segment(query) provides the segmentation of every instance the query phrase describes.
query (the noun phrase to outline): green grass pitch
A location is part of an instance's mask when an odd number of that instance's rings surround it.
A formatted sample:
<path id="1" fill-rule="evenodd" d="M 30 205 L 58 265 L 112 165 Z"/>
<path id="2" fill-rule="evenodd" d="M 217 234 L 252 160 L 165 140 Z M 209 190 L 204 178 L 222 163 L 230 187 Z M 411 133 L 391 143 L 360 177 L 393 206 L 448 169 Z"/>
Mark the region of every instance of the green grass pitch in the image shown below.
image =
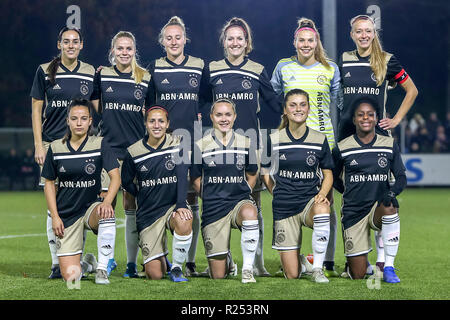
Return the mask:
<path id="1" fill-rule="evenodd" d="M 116 299 L 173 300 L 300 300 L 307 299 L 404 300 L 429 299 L 438 300 L 450 298 L 450 214 L 450 193 L 448 189 L 406 189 L 399 198 L 401 222 L 401 241 L 396 263 L 401 284 L 388 284 L 375 280 L 351 280 L 340 278 L 332 278 L 329 284 L 316 284 L 307 278 L 287 280 L 280 276 L 265 278 L 257 277 L 257 284 L 241 284 L 240 275 L 222 280 L 212 280 L 208 278 L 193 278 L 187 283 L 173 283 L 167 278 L 156 281 L 144 279 L 126 279 L 122 277 L 126 264 L 126 253 L 124 235 L 124 215 L 119 195 L 117 211 L 117 233 L 115 255 L 119 267 L 111 274 L 109 286 L 94 285 L 94 274 L 81 281 L 80 290 L 69 290 L 63 280 L 48 280 L 51 262 L 45 233 L 46 221 L 46 206 L 43 192 L 0 192 L 0 300 L 32 300 L 36 299 L 55 300 L 65 299 L 76 300 Z M 278 253 L 271 248 L 272 229 L 271 196 L 263 191 L 262 199 L 265 222 L 264 256 L 267 269 L 274 275 L 280 265 Z M 240 232 L 233 229 L 231 248 L 235 260 L 241 268 Z M 339 223 L 336 253 L 336 264 L 339 272 L 344 264 L 342 240 Z M 207 264 L 200 235 L 196 260 L 199 271 L 203 271 Z M 304 228 L 302 253 L 311 253 L 311 230 Z M 96 237 L 89 232 L 85 251 L 96 253 Z M 374 249 L 369 256 L 371 263 L 375 264 L 376 254 Z M 335 208 L 340 208 L 341 197 L 337 193 Z"/>

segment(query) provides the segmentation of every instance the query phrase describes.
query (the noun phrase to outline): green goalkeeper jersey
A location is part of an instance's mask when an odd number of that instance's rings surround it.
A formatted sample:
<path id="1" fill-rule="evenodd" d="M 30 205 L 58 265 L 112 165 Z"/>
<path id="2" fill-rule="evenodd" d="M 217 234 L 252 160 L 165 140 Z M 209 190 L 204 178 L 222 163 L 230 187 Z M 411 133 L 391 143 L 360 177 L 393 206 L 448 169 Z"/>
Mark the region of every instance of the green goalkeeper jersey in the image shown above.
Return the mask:
<path id="1" fill-rule="evenodd" d="M 339 69 L 335 63 L 329 61 L 330 67 L 326 68 L 323 64 L 317 62 L 309 66 L 301 65 L 295 56 L 289 58 L 281 59 L 278 63 L 273 73 L 271 81 L 273 87 L 277 94 L 284 94 L 293 89 L 301 89 L 308 92 L 310 100 L 310 112 L 307 121 L 308 127 L 325 134 L 331 149 L 335 146 L 335 136 L 334 131 L 337 125 L 336 121 L 337 109 L 341 106 L 340 81 L 340 74 Z"/>

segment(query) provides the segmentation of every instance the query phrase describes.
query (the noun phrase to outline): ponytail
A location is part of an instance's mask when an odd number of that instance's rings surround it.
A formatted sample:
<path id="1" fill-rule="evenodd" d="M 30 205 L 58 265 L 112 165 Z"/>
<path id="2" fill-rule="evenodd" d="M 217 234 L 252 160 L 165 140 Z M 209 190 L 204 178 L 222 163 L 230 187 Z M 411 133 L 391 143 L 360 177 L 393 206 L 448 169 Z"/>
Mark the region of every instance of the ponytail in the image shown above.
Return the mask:
<path id="1" fill-rule="evenodd" d="M 56 81 L 56 74 L 58 69 L 61 62 L 61 57 L 59 53 L 58 56 L 57 56 L 51 61 L 46 70 L 46 73 L 48 73 L 48 77 L 50 81 L 51 84 L 54 85 Z"/>

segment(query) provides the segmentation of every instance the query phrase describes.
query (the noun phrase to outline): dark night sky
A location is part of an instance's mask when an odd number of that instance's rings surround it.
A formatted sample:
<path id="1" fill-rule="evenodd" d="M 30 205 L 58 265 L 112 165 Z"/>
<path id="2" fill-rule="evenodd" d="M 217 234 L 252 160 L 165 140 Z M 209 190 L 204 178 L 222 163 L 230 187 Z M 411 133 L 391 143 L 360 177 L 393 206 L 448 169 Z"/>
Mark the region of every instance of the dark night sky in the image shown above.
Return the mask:
<path id="1" fill-rule="evenodd" d="M 253 31 L 255 48 L 249 58 L 263 64 L 270 75 L 278 60 L 293 54 L 292 38 L 297 18 L 305 16 L 314 19 L 322 34 L 322 8 L 320 0 L 230 0 L 226 1 L 212 0 L 198 0 L 70 1 L 46 0 L 35 2 L 23 0 L 2 0 L 0 4 L 0 22 L 1 28 L 3 72 L 0 84 L 1 98 L 0 127 L 31 127 L 31 106 L 29 93 L 37 66 L 52 59 L 57 54 L 56 43 L 57 33 L 66 22 L 67 17 L 66 8 L 73 3 L 81 8 L 82 29 L 85 39 L 84 47 L 80 59 L 96 66 L 107 64 L 107 54 L 112 36 L 119 30 L 129 30 L 136 35 L 141 64 L 145 66 L 152 60 L 164 54 L 157 42 L 157 36 L 160 29 L 173 14 L 184 18 L 191 41 L 185 49 L 186 53 L 200 57 L 207 61 L 221 59 L 223 52 L 218 40 L 220 30 L 225 21 L 233 16 L 240 16 L 247 20 Z M 419 90 L 419 95 L 411 113 L 420 112 L 426 115 L 433 109 L 443 117 L 447 107 L 449 34 L 449 2 L 445 0 L 432 1 L 422 0 L 395 0 L 389 1 L 337 0 L 337 53 L 354 49 L 353 43 L 349 37 L 349 19 L 355 15 L 365 13 L 368 5 L 377 3 L 381 9 L 382 29 L 381 36 L 384 49 L 395 54 L 412 78 Z M 387 108 L 395 113 L 403 96 L 403 90 L 398 88 L 390 92 Z M 273 115 L 262 111 L 262 126 L 274 126 Z"/>

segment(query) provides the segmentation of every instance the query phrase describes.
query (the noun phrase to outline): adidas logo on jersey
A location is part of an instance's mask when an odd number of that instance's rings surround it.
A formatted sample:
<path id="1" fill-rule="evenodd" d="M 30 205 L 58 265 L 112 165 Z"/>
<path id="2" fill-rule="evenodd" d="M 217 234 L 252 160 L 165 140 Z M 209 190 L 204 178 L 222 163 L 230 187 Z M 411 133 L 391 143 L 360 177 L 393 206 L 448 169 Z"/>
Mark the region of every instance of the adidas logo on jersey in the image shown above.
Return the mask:
<path id="1" fill-rule="evenodd" d="M 296 81 L 295 75 L 294 77 L 293 74 L 289 80 L 290 81 Z"/>
<path id="2" fill-rule="evenodd" d="M 350 166 L 354 166 L 359 164 L 358 163 L 357 161 L 353 159 L 350 164 Z"/>
<path id="3" fill-rule="evenodd" d="M 320 242 L 324 242 L 328 241 L 327 237 L 324 236 L 318 239 L 316 240 Z"/>
<path id="4" fill-rule="evenodd" d="M 208 167 L 215 167 L 216 165 L 214 161 L 211 161 L 208 165 Z"/>
<path id="5" fill-rule="evenodd" d="M 58 84 L 54 84 L 56 85 L 52 88 L 55 90 L 61 90 L 61 88 Z"/>
<path id="6" fill-rule="evenodd" d="M 163 84 L 170 84 L 170 83 L 166 77 L 165 79 L 160 82 Z"/>
<path id="7" fill-rule="evenodd" d="M 216 85 L 223 84 L 223 82 L 221 78 L 216 82 Z"/>
<path id="8" fill-rule="evenodd" d="M 113 87 L 108 87 L 106 91 L 107 92 L 114 92 L 112 88 Z"/>
<path id="9" fill-rule="evenodd" d="M 65 168 L 62 166 L 61 167 L 59 170 L 59 172 L 66 172 Z"/>
<path id="10" fill-rule="evenodd" d="M 350 72 L 347 72 L 344 77 L 346 78 L 351 77 L 351 76 Z"/>
<path id="11" fill-rule="evenodd" d="M 279 158 L 281 160 L 287 160 L 285 154 L 281 154 Z"/>
<path id="12" fill-rule="evenodd" d="M 148 171 L 148 170 L 144 164 L 140 169 L 141 173 L 142 172 Z"/>

